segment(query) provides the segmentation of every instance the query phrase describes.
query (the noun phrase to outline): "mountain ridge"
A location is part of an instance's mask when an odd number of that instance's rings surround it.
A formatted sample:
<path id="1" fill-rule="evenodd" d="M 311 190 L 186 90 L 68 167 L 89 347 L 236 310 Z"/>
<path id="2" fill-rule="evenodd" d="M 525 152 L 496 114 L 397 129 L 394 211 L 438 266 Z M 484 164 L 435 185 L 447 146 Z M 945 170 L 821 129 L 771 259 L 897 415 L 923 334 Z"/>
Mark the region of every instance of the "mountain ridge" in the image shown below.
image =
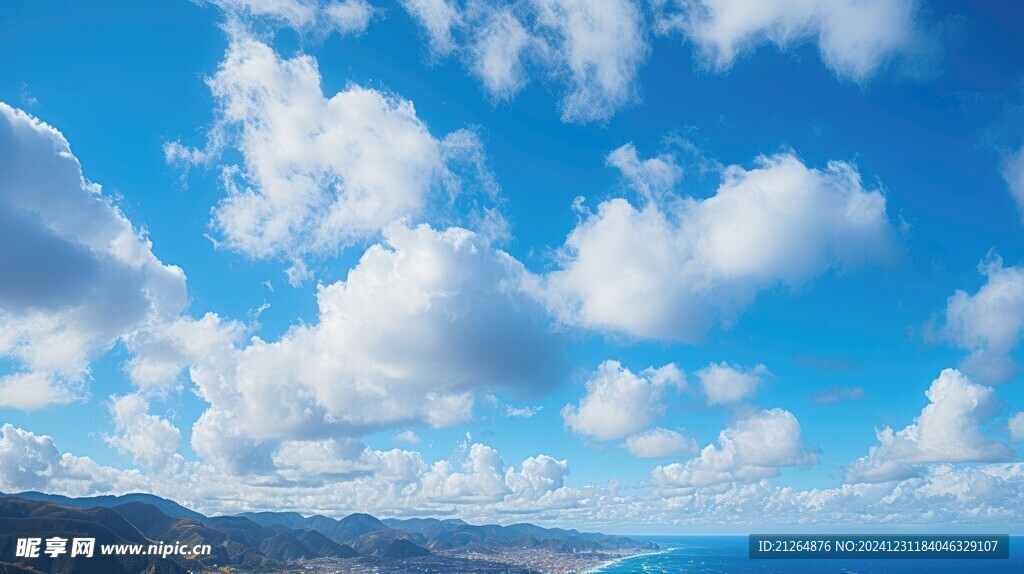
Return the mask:
<path id="1" fill-rule="evenodd" d="M 276 570 L 297 562 L 322 559 L 420 560 L 440 552 L 443 558 L 461 553 L 494 554 L 530 549 L 560 553 L 646 551 L 658 549 L 656 544 L 624 537 L 582 532 L 572 529 L 546 528 L 527 523 L 474 525 L 459 519 L 418 518 L 382 520 L 366 513 L 354 513 L 337 519 L 317 514 L 306 516 L 296 512 L 249 512 L 232 515 L 206 516 L 167 499 L 143 493 L 78 498 L 34 492 L 0 495 L 0 523 L 29 536 L 70 538 L 73 533 L 86 533 L 111 543 L 152 544 L 167 543 L 210 546 L 210 554 L 157 560 L 144 556 L 106 556 L 102 562 L 103 570 L 87 569 L 100 566 L 100 561 L 92 562 L 83 570 L 65 556 L 51 560 L 46 571 L 75 573 L 97 571 L 158 574 L 224 567 L 252 570 Z M 18 571 L 37 566 L 15 556 L 11 545 L 0 544 L 0 571 Z"/>
<path id="2" fill-rule="evenodd" d="M 83 508 L 110 507 L 129 502 L 141 502 L 153 505 L 169 516 L 176 518 L 192 518 L 201 519 L 205 516 L 174 501 L 154 495 L 145 493 L 129 493 L 122 495 L 105 495 L 86 497 L 71 497 L 55 494 L 49 494 L 36 491 L 25 491 L 16 493 L 6 493 L 0 492 L 0 499 L 14 497 L 23 499 L 50 502 L 66 506 L 71 506 Z"/>

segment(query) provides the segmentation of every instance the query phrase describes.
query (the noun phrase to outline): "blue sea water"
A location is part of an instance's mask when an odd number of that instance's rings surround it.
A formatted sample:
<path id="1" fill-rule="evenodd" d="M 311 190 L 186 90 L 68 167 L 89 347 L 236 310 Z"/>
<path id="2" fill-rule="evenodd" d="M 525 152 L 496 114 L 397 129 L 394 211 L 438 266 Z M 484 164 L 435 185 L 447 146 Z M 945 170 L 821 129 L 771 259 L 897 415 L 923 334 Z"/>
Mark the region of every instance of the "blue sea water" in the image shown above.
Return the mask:
<path id="1" fill-rule="evenodd" d="M 682 573 L 731 574 L 736 573 L 781 574 L 858 574 L 961 573 L 1024 574 L 1024 537 L 1011 537 L 1009 559 L 966 560 L 962 559 L 935 560 L 921 559 L 840 559 L 830 560 L 794 559 L 752 560 L 748 558 L 748 542 L 745 536 L 718 536 L 714 537 L 644 537 L 658 543 L 666 552 L 636 557 L 618 562 L 597 571 L 602 574 L 671 574 Z"/>

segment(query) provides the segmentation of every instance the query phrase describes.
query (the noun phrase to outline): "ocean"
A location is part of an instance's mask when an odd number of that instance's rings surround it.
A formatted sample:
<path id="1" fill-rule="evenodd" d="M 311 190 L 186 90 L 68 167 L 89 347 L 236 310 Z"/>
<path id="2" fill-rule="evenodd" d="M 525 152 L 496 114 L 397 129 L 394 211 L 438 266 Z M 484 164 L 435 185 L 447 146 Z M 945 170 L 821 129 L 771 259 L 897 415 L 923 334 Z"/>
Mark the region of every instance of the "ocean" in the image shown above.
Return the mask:
<path id="1" fill-rule="evenodd" d="M 1024 574 L 1024 537 L 1010 537 L 1010 559 L 966 560 L 960 559 L 938 560 L 917 559 L 887 560 L 859 559 L 815 560 L 811 559 L 771 560 L 749 560 L 747 536 L 722 536 L 718 537 L 641 537 L 657 542 L 665 551 L 661 553 L 625 559 L 595 571 L 602 574 L 664 574 L 687 573 L 730 574 L 737 573 L 782 574 L 869 574 L 952 573 Z"/>

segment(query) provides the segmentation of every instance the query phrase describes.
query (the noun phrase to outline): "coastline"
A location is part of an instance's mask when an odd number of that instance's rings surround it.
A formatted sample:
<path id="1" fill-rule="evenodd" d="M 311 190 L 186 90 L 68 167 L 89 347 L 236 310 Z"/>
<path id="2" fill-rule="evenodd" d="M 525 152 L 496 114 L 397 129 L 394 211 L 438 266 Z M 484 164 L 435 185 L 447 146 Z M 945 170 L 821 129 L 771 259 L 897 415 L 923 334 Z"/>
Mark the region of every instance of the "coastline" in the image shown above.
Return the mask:
<path id="1" fill-rule="evenodd" d="M 630 559 L 646 556 L 651 556 L 665 554 L 675 551 L 677 548 L 668 548 L 666 549 L 650 552 L 646 552 L 624 556 L 603 563 L 581 571 L 577 574 L 599 574 L 603 572 L 607 569 L 615 565 Z"/>

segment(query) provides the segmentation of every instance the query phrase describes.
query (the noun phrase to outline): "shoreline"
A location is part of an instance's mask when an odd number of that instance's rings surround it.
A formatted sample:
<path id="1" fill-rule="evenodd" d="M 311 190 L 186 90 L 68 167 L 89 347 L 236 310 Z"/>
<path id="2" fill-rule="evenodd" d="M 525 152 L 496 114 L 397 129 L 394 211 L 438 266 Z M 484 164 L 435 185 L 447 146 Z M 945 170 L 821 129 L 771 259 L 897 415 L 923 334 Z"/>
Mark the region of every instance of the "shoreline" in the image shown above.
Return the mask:
<path id="1" fill-rule="evenodd" d="M 651 556 L 665 554 L 675 551 L 675 547 L 662 550 L 634 554 L 617 558 L 584 570 L 582 570 L 577 574 L 599 574 L 608 568 L 619 563 L 635 558 L 645 556 Z"/>

